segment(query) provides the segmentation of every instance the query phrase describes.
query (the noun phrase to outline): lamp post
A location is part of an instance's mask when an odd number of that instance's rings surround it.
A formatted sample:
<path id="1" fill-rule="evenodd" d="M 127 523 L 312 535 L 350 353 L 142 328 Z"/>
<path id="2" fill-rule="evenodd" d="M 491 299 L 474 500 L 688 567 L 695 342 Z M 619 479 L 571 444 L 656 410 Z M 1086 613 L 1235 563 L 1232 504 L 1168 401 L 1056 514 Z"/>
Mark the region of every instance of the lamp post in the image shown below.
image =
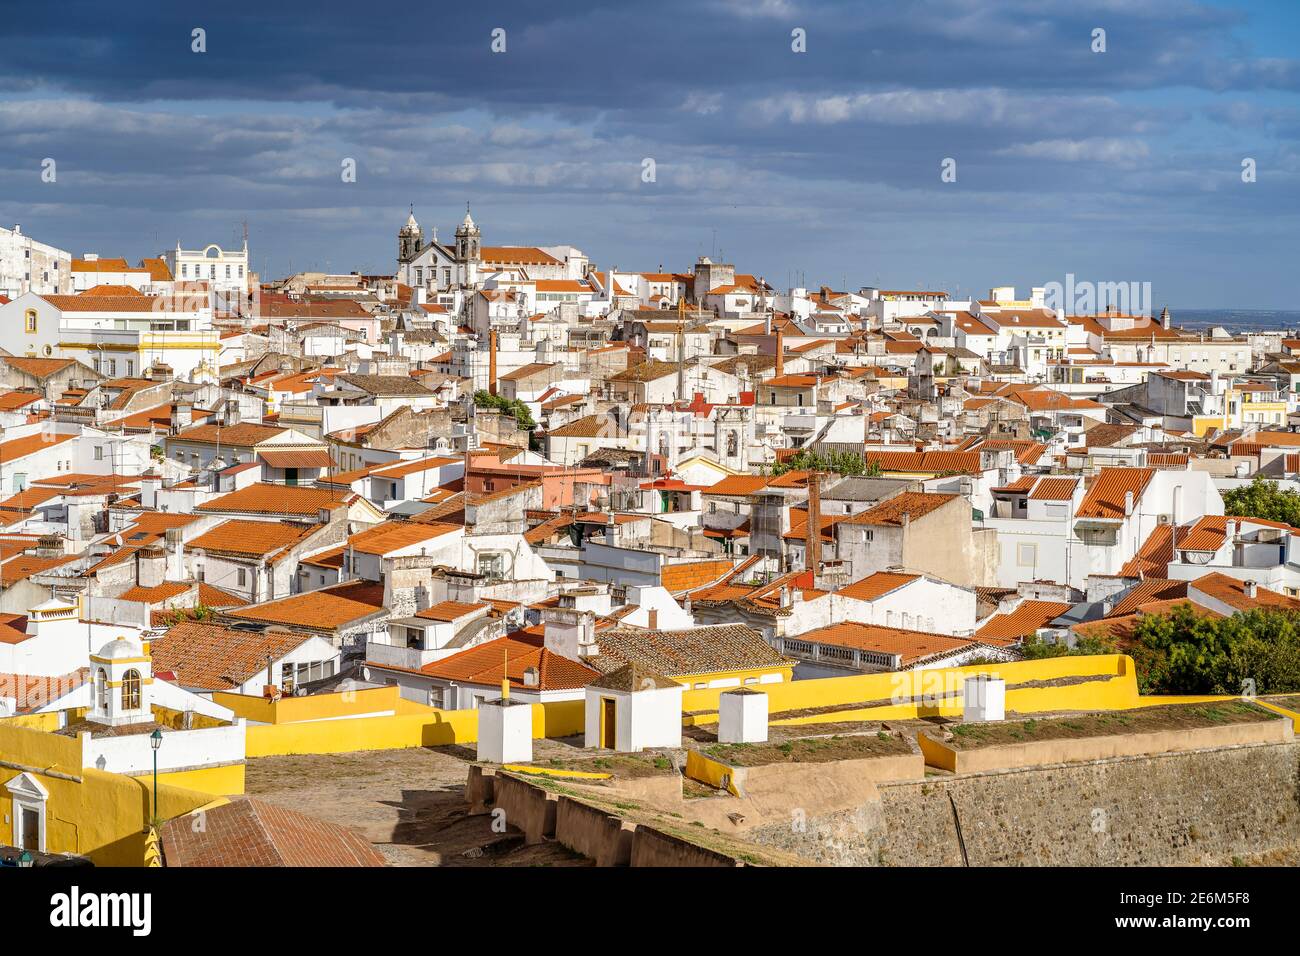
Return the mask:
<path id="1" fill-rule="evenodd" d="M 17 867 L 31 868 L 34 864 L 34 860 L 33 856 L 28 850 L 24 849 L 17 858 Z"/>
<path id="2" fill-rule="evenodd" d="M 150 737 L 150 743 L 153 754 L 153 818 L 156 822 L 158 816 L 157 810 L 158 804 L 157 777 L 158 770 L 157 767 L 158 753 L 162 740 L 162 736 L 160 728 L 155 728 Z"/>

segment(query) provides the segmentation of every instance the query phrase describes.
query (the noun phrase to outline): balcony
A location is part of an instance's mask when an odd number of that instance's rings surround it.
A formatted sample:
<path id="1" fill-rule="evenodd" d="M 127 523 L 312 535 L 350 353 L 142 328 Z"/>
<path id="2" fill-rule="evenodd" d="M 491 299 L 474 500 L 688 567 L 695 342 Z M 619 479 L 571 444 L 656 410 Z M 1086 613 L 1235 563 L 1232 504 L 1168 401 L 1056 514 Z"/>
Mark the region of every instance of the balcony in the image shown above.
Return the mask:
<path id="1" fill-rule="evenodd" d="M 383 640 L 368 641 L 366 645 L 366 660 L 379 665 L 417 670 L 435 660 L 440 656 L 445 656 L 446 652 L 434 650 L 427 650 L 391 644 Z"/>

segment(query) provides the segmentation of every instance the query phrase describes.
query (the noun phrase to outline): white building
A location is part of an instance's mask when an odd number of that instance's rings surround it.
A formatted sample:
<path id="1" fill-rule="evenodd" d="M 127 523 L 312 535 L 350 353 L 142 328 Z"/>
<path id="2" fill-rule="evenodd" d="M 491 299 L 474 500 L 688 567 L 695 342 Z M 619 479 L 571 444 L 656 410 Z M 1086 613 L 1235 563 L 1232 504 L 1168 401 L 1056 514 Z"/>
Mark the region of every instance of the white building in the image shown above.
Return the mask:
<path id="1" fill-rule="evenodd" d="M 0 227 L 0 294 L 12 299 L 29 292 L 44 294 L 57 294 L 72 292 L 71 256 L 69 252 L 34 240 L 22 232 L 20 225 L 16 224 L 11 230 Z"/>
<path id="2" fill-rule="evenodd" d="M 206 281 L 212 289 L 220 293 L 242 293 L 248 289 L 248 246 L 245 238 L 242 248 L 237 251 L 228 251 L 215 244 L 210 244 L 201 250 L 183 250 L 178 242 L 174 250 L 163 253 L 163 257 L 171 271 L 174 280 L 180 283 Z"/>

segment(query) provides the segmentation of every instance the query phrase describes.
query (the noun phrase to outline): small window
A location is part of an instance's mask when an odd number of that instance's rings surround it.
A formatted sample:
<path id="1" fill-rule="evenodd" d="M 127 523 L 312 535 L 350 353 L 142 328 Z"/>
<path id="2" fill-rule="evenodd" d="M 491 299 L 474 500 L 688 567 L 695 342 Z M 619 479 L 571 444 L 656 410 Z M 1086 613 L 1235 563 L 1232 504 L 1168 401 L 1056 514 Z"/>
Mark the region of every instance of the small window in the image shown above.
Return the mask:
<path id="1" fill-rule="evenodd" d="M 240 568 L 237 572 L 237 584 L 242 587 L 247 585 L 247 578 L 246 569 Z"/>
<path id="2" fill-rule="evenodd" d="M 125 673 L 122 685 L 122 704 L 123 710 L 138 710 L 141 706 L 141 676 L 137 670 L 131 669 Z"/>
<path id="3" fill-rule="evenodd" d="M 37 332 L 38 328 L 38 313 L 34 309 L 30 309 L 25 312 L 25 331 L 29 334 L 33 334 Z"/>

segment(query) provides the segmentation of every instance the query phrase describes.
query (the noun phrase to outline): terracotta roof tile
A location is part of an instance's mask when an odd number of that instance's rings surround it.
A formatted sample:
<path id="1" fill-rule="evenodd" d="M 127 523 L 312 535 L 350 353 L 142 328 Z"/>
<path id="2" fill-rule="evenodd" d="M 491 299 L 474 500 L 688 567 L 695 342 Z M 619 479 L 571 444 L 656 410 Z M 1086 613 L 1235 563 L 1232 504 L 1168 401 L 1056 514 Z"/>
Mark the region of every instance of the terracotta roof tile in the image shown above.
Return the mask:
<path id="1" fill-rule="evenodd" d="M 1124 519 L 1126 494 L 1132 491 L 1135 507 L 1155 471 L 1153 468 L 1103 468 L 1092 482 L 1076 513 L 1078 518 Z"/>
<path id="2" fill-rule="evenodd" d="M 191 815 L 177 816 L 163 824 L 159 832 L 166 865 L 170 867 L 376 867 L 385 865 L 384 859 L 369 842 L 351 830 L 256 798 L 239 797 L 226 804 L 203 809 L 203 827 L 195 826 Z"/>

